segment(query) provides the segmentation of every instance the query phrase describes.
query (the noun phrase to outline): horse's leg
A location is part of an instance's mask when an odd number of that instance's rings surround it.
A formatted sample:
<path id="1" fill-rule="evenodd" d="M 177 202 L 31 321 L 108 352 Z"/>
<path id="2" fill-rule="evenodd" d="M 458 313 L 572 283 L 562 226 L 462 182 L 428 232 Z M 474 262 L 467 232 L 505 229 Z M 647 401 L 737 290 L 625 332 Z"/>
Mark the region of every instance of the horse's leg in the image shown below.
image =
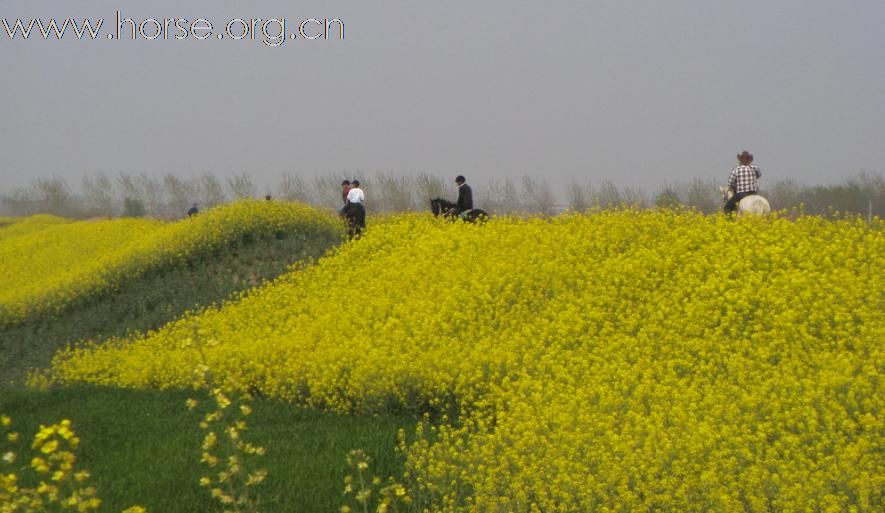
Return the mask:
<path id="1" fill-rule="evenodd" d="M 354 217 L 355 217 L 355 213 L 352 208 L 349 209 L 345 217 L 346 226 L 349 239 L 353 239 L 355 235 L 356 229 L 356 225 Z"/>
<path id="2" fill-rule="evenodd" d="M 357 213 L 357 222 L 360 233 L 365 227 L 366 225 L 366 212 L 364 208 L 361 208 Z"/>

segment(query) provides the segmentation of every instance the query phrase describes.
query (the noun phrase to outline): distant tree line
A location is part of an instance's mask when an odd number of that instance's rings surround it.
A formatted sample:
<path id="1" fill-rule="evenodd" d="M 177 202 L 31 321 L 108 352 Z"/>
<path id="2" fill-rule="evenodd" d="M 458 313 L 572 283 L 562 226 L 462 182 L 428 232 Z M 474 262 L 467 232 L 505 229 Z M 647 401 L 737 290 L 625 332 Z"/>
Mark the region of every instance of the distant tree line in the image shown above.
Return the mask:
<path id="1" fill-rule="evenodd" d="M 202 209 L 240 198 L 257 197 L 258 189 L 248 174 L 240 174 L 221 178 L 209 172 L 187 179 L 169 173 L 159 178 L 146 173 L 109 175 L 104 173 L 95 173 L 83 177 L 77 190 L 59 176 L 35 179 L 26 187 L 0 193 L 0 215 L 26 215 L 45 213 L 74 218 L 133 216 L 148 216 L 171 219 L 183 217 L 191 204 L 197 203 Z M 524 175 L 520 180 L 495 178 L 483 183 L 472 182 L 476 205 L 495 214 L 529 214 L 552 215 L 564 210 L 583 211 L 594 208 L 611 208 L 626 205 L 641 208 L 691 208 L 704 213 L 713 213 L 721 209 L 720 182 L 712 179 L 694 179 L 686 182 L 665 184 L 652 193 L 633 187 L 621 188 L 606 180 L 597 183 L 573 179 L 557 194 L 545 180 Z M 775 210 L 792 210 L 821 215 L 840 213 L 885 217 L 885 181 L 880 173 L 860 172 L 835 184 L 810 186 L 791 180 L 778 181 L 762 191 Z M 436 196 L 454 199 L 456 191 L 451 181 L 425 173 L 410 175 L 382 172 L 360 178 L 369 198 L 368 205 L 376 212 L 422 211 L 429 209 L 429 199 Z M 298 201 L 331 209 L 340 205 L 340 183 L 344 176 L 332 175 L 306 176 L 294 173 L 284 173 L 274 186 L 261 192 L 275 199 Z"/>

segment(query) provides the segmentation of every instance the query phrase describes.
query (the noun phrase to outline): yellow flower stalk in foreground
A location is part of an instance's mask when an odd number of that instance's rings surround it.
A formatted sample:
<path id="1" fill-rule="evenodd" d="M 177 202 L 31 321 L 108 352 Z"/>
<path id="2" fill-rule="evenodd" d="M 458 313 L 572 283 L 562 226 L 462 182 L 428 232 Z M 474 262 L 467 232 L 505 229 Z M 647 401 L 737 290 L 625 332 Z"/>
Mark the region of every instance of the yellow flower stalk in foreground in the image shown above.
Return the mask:
<path id="1" fill-rule="evenodd" d="M 57 424 L 41 426 L 30 447 L 38 456 L 32 457 L 29 468 L 37 474 L 37 485 L 33 487 L 19 486 L 19 476 L 2 465 L 12 465 L 16 460 L 16 453 L 12 450 L 6 451 L 0 464 L 0 513 L 38 513 L 57 510 L 84 512 L 97 511 L 101 503 L 94 488 L 88 485 L 89 473 L 84 470 L 76 470 L 76 450 L 79 442 L 69 420 L 64 420 Z M 11 419 L 2 415 L 0 425 L 0 434 L 11 427 Z M 145 509 L 135 505 L 122 513 L 146 513 Z M 6 439 L 12 444 L 18 441 L 17 433 L 9 432 Z M 0 452 L 6 449 L 0 446 Z"/>

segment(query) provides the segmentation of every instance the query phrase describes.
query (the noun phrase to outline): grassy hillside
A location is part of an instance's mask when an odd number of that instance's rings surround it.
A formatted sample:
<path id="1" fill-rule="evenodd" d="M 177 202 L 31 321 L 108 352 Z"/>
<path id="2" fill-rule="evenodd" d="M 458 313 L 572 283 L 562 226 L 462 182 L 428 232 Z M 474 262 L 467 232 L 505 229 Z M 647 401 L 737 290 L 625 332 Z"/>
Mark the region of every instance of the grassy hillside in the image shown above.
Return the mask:
<path id="1" fill-rule="evenodd" d="M 687 213 L 626 211 L 530 220 L 500 218 L 482 226 L 444 223 L 421 216 L 408 216 L 370 229 L 363 239 L 312 267 L 286 275 L 235 303 L 183 318 L 154 333 L 61 354 L 53 362 L 54 378 L 61 383 L 85 382 L 137 389 L 189 387 L 201 344 L 211 371 L 270 396 L 319 408 L 352 412 L 441 411 L 457 405 L 459 422 L 432 428 L 412 446 L 407 466 L 418 508 L 488 511 L 875 511 L 885 496 L 882 447 L 885 421 L 880 377 L 885 369 L 885 234 L 881 220 L 871 225 L 853 220 L 728 218 Z"/>
<path id="2" fill-rule="evenodd" d="M 110 292 L 57 313 L 53 312 L 35 316 L 27 321 L 0 331 L 0 383 L 18 381 L 29 368 L 47 366 L 55 351 L 79 340 L 98 340 L 156 329 L 182 316 L 185 312 L 218 303 L 285 272 L 292 263 L 319 257 L 336 242 L 335 237 L 302 239 L 295 238 L 263 239 L 233 245 L 216 256 L 208 257 L 192 264 L 179 264 L 145 274 Z"/>
<path id="3" fill-rule="evenodd" d="M 341 222 L 329 215 L 300 204 L 281 202 L 262 202 L 249 200 L 217 207 L 196 217 L 173 223 L 139 219 L 124 219 L 78 222 L 55 226 L 0 241 L 0 267 L 4 286 L 0 291 L 0 329 L 25 321 L 31 316 L 60 311 L 99 296 L 141 276 L 172 265 L 193 263 L 204 257 L 219 254 L 232 244 L 264 238 L 294 236 L 305 237 L 339 232 Z"/>
<path id="4" fill-rule="evenodd" d="M 0 303 L 7 306 L 7 325 L 0 329 L 0 385 L 17 380 L 31 367 L 46 366 L 55 350 L 82 339 L 98 340 L 157 328 L 191 310 L 214 304 L 285 272 L 292 263 L 317 258 L 342 239 L 338 221 L 303 206 L 254 202 L 221 208 L 204 213 L 203 218 L 171 223 L 143 220 L 97 221 L 59 224 L 0 241 L 0 266 L 4 271 L 4 291 Z M 11 320 L 15 306 L 29 305 L 20 319 Z M 220 222 L 231 225 L 220 229 Z"/>

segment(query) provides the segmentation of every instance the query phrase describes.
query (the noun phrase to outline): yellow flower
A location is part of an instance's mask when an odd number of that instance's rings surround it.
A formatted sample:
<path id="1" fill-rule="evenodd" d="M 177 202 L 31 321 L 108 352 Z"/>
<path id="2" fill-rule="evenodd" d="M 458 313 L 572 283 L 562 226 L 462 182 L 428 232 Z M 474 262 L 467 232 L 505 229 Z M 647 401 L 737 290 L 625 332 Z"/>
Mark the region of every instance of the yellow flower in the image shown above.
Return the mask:
<path id="1" fill-rule="evenodd" d="M 47 454 L 54 452 L 58 447 L 58 440 L 51 440 L 42 445 L 40 449 L 42 453 Z"/>
<path id="2" fill-rule="evenodd" d="M 204 438 L 202 448 L 205 452 L 210 449 L 216 444 L 217 438 L 214 432 L 208 432 Z"/>
<path id="3" fill-rule="evenodd" d="M 46 462 L 46 461 L 38 457 L 34 457 L 31 462 L 31 467 L 39 473 L 44 473 L 49 472 L 49 467 Z"/>
<path id="4" fill-rule="evenodd" d="M 246 482 L 246 486 L 253 486 L 258 484 L 264 481 L 267 475 L 267 472 L 263 470 L 259 470 L 248 475 L 247 481 Z"/>

